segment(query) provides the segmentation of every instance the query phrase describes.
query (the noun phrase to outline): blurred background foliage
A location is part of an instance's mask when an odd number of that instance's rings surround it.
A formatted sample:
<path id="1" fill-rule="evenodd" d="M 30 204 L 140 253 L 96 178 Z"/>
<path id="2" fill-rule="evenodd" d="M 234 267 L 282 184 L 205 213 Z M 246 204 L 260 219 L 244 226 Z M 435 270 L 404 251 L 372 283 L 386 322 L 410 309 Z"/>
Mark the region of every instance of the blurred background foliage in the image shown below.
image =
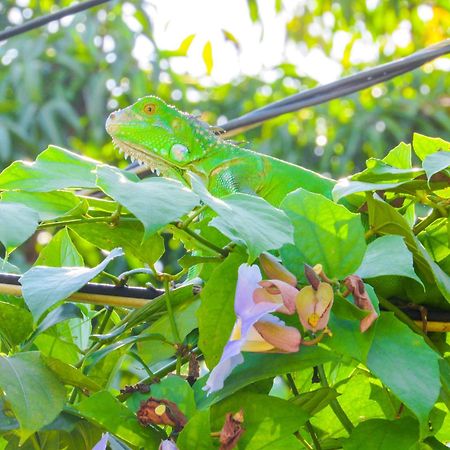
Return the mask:
<path id="1" fill-rule="evenodd" d="M 281 28 L 285 50 L 274 66 L 267 60 L 257 74 L 247 74 L 236 66 L 227 82 L 221 82 L 220 68 L 234 62 L 228 58 L 231 50 L 237 58 L 247 55 L 236 32 L 226 29 L 212 30 L 212 35 L 185 34 L 176 47 L 165 48 L 163 40 L 155 38 L 155 27 L 170 29 L 170 20 L 162 25 L 159 13 L 163 1 L 114 1 L 2 42 L 0 48 L 0 169 L 17 159 L 32 159 L 50 143 L 69 148 L 102 161 L 122 166 L 126 165 L 113 148 L 104 129 L 105 117 L 114 109 L 128 105 L 144 95 L 155 94 L 189 112 L 203 113 L 203 118 L 212 124 L 220 123 L 305 89 L 406 55 L 445 38 L 450 26 L 450 14 L 446 0 L 419 1 L 347 0 L 339 2 L 311 0 L 296 1 L 276 0 L 265 2 L 238 0 L 226 3 L 231 10 L 238 5 L 245 14 L 249 29 L 241 32 L 254 33 L 255 52 L 261 51 L 258 45 L 271 39 L 267 15 Z M 400 141 L 410 141 L 413 131 L 448 139 L 450 127 L 448 111 L 450 104 L 450 59 L 442 58 L 411 73 L 351 96 L 274 119 L 236 139 L 247 141 L 251 148 L 339 177 L 361 169 L 367 157 L 383 155 Z M 31 0 L 7 0 L 0 4 L 0 30 L 69 5 L 71 1 Z M 203 1 L 189 2 L 194 15 L 202 14 L 205 22 L 212 8 L 202 12 Z M 183 2 L 169 1 L 175 21 Z M 197 56 L 201 66 L 189 71 L 192 55 Z"/>

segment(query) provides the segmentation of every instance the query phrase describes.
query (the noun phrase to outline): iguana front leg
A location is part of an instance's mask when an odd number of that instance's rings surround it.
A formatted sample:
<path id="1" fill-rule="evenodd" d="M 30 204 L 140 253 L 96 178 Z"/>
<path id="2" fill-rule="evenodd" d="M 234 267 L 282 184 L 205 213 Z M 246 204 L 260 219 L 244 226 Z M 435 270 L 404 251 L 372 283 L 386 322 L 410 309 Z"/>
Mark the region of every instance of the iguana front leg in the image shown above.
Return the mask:
<path id="1" fill-rule="evenodd" d="M 209 176 L 208 190 L 214 195 L 218 197 L 222 197 L 229 194 L 238 192 L 257 195 L 260 187 L 264 179 L 264 169 L 262 159 L 253 158 L 249 160 L 241 158 L 236 159 L 227 161 L 213 169 Z"/>

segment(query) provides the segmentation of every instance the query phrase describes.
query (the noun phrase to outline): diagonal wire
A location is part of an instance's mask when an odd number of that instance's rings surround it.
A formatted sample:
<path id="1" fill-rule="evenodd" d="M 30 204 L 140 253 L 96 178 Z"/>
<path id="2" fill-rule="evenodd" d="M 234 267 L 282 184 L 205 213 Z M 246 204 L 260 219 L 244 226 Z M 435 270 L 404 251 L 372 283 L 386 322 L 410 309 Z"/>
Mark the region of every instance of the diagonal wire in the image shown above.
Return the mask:
<path id="1" fill-rule="evenodd" d="M 82 2 L 47 15 L 33 19 L 21 25 L 12 28 L 8 28 L 1 32 L 0 33 L 0 42 L 25 32 L 42 26 L 48 24 L 48 23 L 79 12 L 99 5 L 110 1 L 112 0 L 87 0 L 89 1 Z"/>
<path id="2" fill-rule="evenodd" d="M 227 137 L 258 125 L 263 122 L 272 118 L 310 106 L 319 104 L 348 95 L 413 70 L 438 57 L 450 53 L 450 38 L 422 50 L 416 52 L 404 58 L 378 66 L 321 86 L 298 93 L 232 120 L 221 126 Z"/>

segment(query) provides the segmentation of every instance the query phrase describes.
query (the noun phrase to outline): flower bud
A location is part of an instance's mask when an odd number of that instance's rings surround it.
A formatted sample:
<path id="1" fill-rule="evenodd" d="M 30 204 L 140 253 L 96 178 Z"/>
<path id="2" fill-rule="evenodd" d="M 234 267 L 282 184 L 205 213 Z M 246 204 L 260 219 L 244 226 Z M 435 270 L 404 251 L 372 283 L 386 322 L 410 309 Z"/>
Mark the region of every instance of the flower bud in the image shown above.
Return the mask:
<path id="1" fill-rule="evenodd" d="M 365 332 L 372 324 L 378 317 L 378 313 L 376 312 L 374 307 L 368 295 L 363 282 L 359 276 L 355 275 L 351 275 L 345 278 L 344 283 L 347 288 L 353 296 L 356 306 L 362 309 L 370 312 L 370 314 L 363 318 L 360 323 L 360 331 Z"/>
<path id="2" fill-rule="evenodd" d="M 304 270 L 305 276 L 308 281 L 315 291 L 319 288 L 320 280 L 317 273 L 316 274 L 315 268 L 313 268 L 307 264 L 304 264 Z M 320 264 L 320 268 L 321 270 L 321 266 Z"/>
<path id="3" fill-rule="evenodd" d="M 297 281 L 296 277 L 281 264 L 278 259 L 269 253 L 265 252 L 260 255 L 259 260 L 261 266 L 268 278 L 280 280 L 285 282 L 295 287 L 297 285 Z"/>

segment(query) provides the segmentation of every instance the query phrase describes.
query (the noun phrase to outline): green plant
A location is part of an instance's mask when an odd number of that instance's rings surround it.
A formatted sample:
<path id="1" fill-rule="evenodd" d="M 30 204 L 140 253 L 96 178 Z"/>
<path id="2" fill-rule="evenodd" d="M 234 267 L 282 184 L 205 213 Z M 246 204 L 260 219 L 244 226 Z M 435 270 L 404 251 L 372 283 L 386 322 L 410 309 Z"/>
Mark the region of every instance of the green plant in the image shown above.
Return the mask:
<path id="1" fill-rule="evenodd" d="M 23 298 L 0 293 L 0 387 L 2 391 L 0 417 L 0 448 L 59 448 L 91 448 L 107 430 L 110 442 L 133 448 L 156 448 L 171 433 L 180 449 L 218 448 L 218 433 L 226 421 L 234 424 L 240 448 L 381 448 L 394 448 L 435 448 L 448 442 L 449 372 L 445 335 L 427 334 L 401 310 L 405 303 L 448 311 L 449 289 L 448 211 L 449 143 L 417 134 L 411 144 L 399 144 L 382 159 L 369 158 L 366 170 L 336 184 L 335 202 L 301 188 L 287 195 L 278 209 L 255 197 L 237 193 L 221 199 L 214 198 L 194 176 L 191 190 L 172 180 L 162 178 L 139 181 L 135 175 L 50 145 L 32 164 L 17 161 L 0 173 L 0 241 L 6 250 L 0 269 L 9 272 L 21 272 L 13 266 L 15 250 L 34 234 L 38 242 L 51 237 L 31 269 L 21 277 Z M 211 370 L 219 361 L 235 324 L 235 294 L 239 268 L 252 263 L 265 251 L 281 258 L 282 265 L 271 257 L 261 266 L 274 285 L 264 285 L 280 301 L 279 280 L 291 281 L 291 288 L 312 286 L 301 295 L 317 303 L 308 316 L 296 315 L 283 316 L 287 328 L 299 330 L 303 338 L 298 351 L 275 353 L 244 352 L 244 361 L 226 378 L 224 387 L 207 396 L 203 389 L 209 374 L 199 376 L 196 362 L 200 357 Z M 150 283 L 163 291 L 159 297 L 132 311 L 111 297 L 109 306 L 70 302 L 66 299 L 90 280 L 124 281 L 120 274 L 130 266 L 136 269 L 125 276 L 129 285 Z M 317 275 L 334 295 L 323 305 L 310 293 L 319 292 Z M 161 265 L 168 248 L 179 251 L 178 264 Z M 186 277 L 190 267 L 195 267 L 204 285 Z M 412 149 L 423 164 L 418 168 L 412 166 Z M 103 197 L 88 195 L 93 189 L 103 192 Z M 330 313 L 328 325 L 318 320 Z"/>

